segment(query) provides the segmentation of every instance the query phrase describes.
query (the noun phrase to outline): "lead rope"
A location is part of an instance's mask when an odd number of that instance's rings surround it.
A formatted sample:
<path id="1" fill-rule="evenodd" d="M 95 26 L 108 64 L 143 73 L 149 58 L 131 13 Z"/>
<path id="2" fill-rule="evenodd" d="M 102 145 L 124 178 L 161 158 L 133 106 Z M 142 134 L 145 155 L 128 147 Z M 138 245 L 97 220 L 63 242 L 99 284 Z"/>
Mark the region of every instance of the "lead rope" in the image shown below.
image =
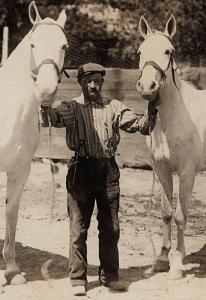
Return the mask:
<path id="1" fill-rule="evenodd" d="M 52 184 L 51 199 L 50 219 L 50 223 L 52 223 L 53 219 L 55 203 L 55 195 L 56 189 L 54 173 L 54 169 L 52 159 L 51 149 L 52 133 L 52 127 L 51 120 L 49 114 L 47 115 L 48 119 L 48 123 L 49 125 L 48 127 L 49 131 L 48 150 L 48 156 L 50 165 L 50 169 L 52 178 Z M 39 109 L 39 115 L 38 113 L 39 118 L 38 127 L 40 133 L 40 124 L 43 122 L 41 114 Z"/>
<path id="2" fill-rule="evenodd" d="M 49 222 L 50 226 L 53 221 L 54 213 L 55 201 L 55 195 L 56 189 L 55 185 L 54 170 L 52 159 L 51 148 L 51 142 L 52 138 L 51 129 L 52 127 L 50 117 L 49 120 L 49 141 L 48 145 L 49 151 L 49 156 L 50 168 L 52 180 L 52 184 L 51 199 L 50 215 Z"/>
<path id="3" fill-rule="evenodd" d="M 48 148 L 49 156 L 50 168 L 52 180 L 52 187 L 50 199 L 51 203 L 50 210 L 49 221 L 45 232 L 45 236 L 43 242 L 43 244 L 45 244 L 45 251 L 49 252 L 51 256 L 51 259 L 49 259 L 41 265 L 41 273 L 43 278 L 48 281 L 50 278 L 48 271 L 48 268 L 53 259 L 52 256 L 53 256 L 49 251 L 47 243 L 49 236 L 49 232 L 51 229 L 52 224 L 54 219 L 55 195 L 56 190 L 55 185 L 55 180 L 53 170 L 53 166 L 51 150 L 51 142 L 52 138 L 51 129 L 52 127 L 50 119 L 48 115 L 49 129 L 49 135 Z"/>
<path id="4" fill-rule="evenodd" d="M 153 257 L 152 270 L 153 272 L 154 265 L 156 261 L 156 251 L 154 242 L 152 237 L 152 233 L 150 223 L 150 214 L 152 206 L 154 194 L 155 183 L 156 181 L 156 176 L 155 174 L 153 162 L 151 156 L 152 144 L 151 129 L 149 125 L 150 148 L 149 146 L 149 149 L 150 163 L 152 167 L 153 177 L 151 192 L 147 207 L 147 218 L 146 227 L 147 237 L 149 240 L 152 246 L 153 253 Z"/>

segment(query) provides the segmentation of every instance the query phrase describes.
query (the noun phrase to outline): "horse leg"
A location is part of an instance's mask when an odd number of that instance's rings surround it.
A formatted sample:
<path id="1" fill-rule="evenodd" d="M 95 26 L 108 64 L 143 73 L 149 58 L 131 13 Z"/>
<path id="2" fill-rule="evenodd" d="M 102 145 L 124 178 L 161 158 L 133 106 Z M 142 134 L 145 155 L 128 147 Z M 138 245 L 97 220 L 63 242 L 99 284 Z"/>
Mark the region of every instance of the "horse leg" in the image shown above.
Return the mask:
<path id="1" fill-rule="evenodd" d="M 163 225 L 163 244 L 160 255 L 158 256 L 154 266 L 153 265 L 153 270 L 156 272 L 164 272 L 169 270 L 169 261 L 168 256 L 171 246 L 171 233 L 172 211 L 172 207 L 171 207 L 173 188 L 173 183 L 172 174 L 171 170 L 164 165 L 165 166 L 161 168 L 161 163 L 156 169 L 155 167 L 155 171 L 160 181 L 162 189 L 161 194 L 161 209 Z"/>
<path id="2" fill-rule="evenodd" d="M 4 245 L 3 254 L 6 264 L 5 276 L 6 280 L 12 284 L 17 284 L 26 283 L 25 278 L 21 274 L 19 267 L 16 263 L 15 258 L 15 240 L 16 228 L 18 217 L 18 213 L 19 205 L 22 193 L 30 171 L 31 163 L 29 163 L 22 165 L 18 166 L 17 170 L 7 173 L 7 183 L 6 206 L 6 229 Z"/>
<path id="3" fill-rule="evenodd" d="M 174 216 L 175 222 L 177 226 L 177 247 L 175 252 L 171 255 L 170 262 L 170 270 L 169 275 L 171 279 L 177 279 L 182 278 L 183 274 L 183 268 L 182 261 L 185 255 L 186 255 L 184 239 L 184 233 L 186 228 L 188 209 L 191 198 L 194 185 L 195 176 L 195 172 L 194 168 L 188 169 L 183 171 L 182 171 L 179 177 L 179 197 L 177 203 L 177 205 Z"/>

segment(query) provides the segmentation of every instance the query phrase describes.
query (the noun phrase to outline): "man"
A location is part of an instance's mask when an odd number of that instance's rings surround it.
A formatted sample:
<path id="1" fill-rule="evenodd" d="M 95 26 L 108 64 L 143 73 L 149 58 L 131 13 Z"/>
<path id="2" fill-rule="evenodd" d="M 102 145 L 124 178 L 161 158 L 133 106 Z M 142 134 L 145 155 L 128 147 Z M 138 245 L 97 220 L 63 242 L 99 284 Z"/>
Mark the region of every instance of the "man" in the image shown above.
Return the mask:
<path id="1" fill-rule="evenodd" d="M 99 274 L 100 284 L 111 287 L 114 282 L 118 283 L 119 277 L 118 273 L 119 267 L 118 241 L 119 239 L 119 223 L 118 216 L 120 191 L 119 190 L 119 170 L 115 160 L 115 154 L 120 137 L 119 133 L 119 129 L 129 132 L 139 132 L 143 134 L 149 134 L 149 127 L 153 128 L 155 124 L 157 109 L 150 105 L 146 111 L 145 115 L 136 115 L 118 100 L 103 97 L 101 92 L 105 74 L 105 69 L 99 64 L 89 63 L 79 67 L 77 77 L 82 89 L 82 94 L 77 98 L 70 102 L 63 102 L 55 108 L 48 107 L 46 103 L 42 107 L 42 114 L 43 126 L 48 126 L 50 121 L 52 126 L 57 127 L 66 127 L 66 141 L 69 148 L 76 153 L 70 162 L 66 182 L 67 190 L 70 195 L 68 198 L 68 209 L 70 220 L 70 251 L 69 255 L 70 269 L 70 277 L 73 293 L 73 295 L 86 295 L 87 271 L 87 249 L 86 245 L 87 233 L 93 211 L 95 200 L 96 200 L 98 211 L 97 217 L 99 234 L 99 257 L 100 261 Z"/>

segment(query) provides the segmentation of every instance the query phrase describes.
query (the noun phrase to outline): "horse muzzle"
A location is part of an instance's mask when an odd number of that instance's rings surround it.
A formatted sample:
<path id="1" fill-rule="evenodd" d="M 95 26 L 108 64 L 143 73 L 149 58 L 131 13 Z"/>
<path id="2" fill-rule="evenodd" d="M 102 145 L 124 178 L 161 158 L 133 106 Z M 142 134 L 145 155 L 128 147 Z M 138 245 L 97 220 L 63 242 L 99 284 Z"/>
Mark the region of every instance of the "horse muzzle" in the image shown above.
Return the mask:
<path id="1" fill-rule="evenodd" d="M 156 99 L 160 86 L 158 83 L 154 82 L 154 81 L 150 83 L 146 86 L 143 85 L 140 78 L 138 81 L 136 86 L 137 90 L 143 98 L 149 101 Z"/>
<path id="2" fill-rule="evenodd" d="M 39 102 L 44 102 L 46 101 L 52 105 L 53 101 L 54 103 L 56 93 L 57 91 L 57 83 L 54 82 L 53 84 L 48 82 L 49 81 L 45 82 L 43 81 L 38 82 L 38 79 L 35 83 L 34 93 L 37 100 L 38 98 Z"/>

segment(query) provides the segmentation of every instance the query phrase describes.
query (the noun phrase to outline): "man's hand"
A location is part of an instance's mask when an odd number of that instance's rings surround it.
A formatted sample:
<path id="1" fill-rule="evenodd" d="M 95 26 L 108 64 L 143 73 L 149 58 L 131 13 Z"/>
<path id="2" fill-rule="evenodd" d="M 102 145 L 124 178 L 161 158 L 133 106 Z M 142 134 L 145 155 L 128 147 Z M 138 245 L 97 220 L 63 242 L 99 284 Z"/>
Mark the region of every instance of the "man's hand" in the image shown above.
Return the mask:
<path id="1" fill-rule="evenodd" d="M 41 103 L 41 107 L 51 107 L 53 102 L 49 101 L 42 101 Z"/>
<path id="2" fill-rule="evenodd" d="M 52 96 L 44 98 L 41 99 L 41 105 L 45 107 L 51 107 L 55 101 L 55 95 L 52 95 Z"/>
<path id="3" fill-rule="evenodd" d="M 157 107 L 159 104 L 158 99 L 154 99 L 156 100 L 149 101 L 148 106 L 148 111 L 149 115 L 154 115 L 156 114 L 158 110 Z"/>

